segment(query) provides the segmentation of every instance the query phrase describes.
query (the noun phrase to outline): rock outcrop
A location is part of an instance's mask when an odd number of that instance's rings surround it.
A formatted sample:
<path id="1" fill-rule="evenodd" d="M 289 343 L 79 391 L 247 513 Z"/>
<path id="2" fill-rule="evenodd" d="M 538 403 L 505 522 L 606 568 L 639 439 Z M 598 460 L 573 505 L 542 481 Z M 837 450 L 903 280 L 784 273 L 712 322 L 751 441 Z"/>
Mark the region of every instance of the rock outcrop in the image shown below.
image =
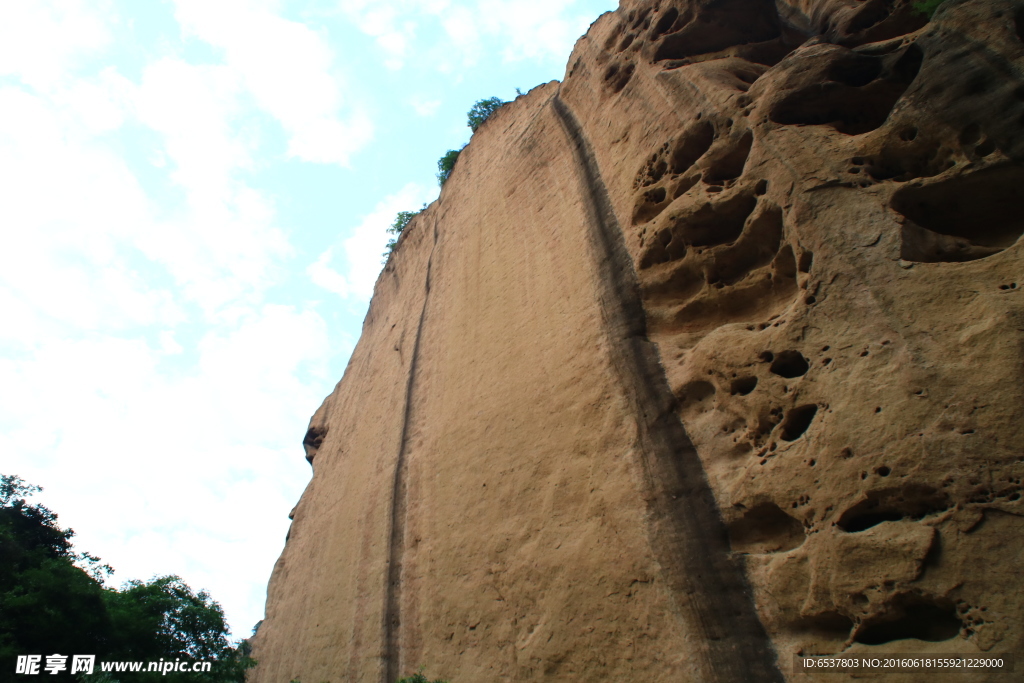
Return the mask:
<path id="1" fill-rule="evenodd" d="M 463 152 L 439 199 L 411 222 L 378 282 L 362 334 L 342 381 L 313 417 L 304 445 L 314 470 L 269 587 L 266 619 L 255 641 L 255 683 L 391 682 L 421 666 L 452 681 L 778 681 L 794 679 L 793 655 L 820 653 L 1013 653 L 1024 647 L 1024 506 L 1020 501 L 1024 468 L 1024 302 L 1024 1 L 946 0 L 930 20 L 903 0 L 625 0 L 577 42 L 563 82 L 541 86 L 494 113 Z M 1006 680 L 1005 675 L 975 670 L 956 680 Z"/>

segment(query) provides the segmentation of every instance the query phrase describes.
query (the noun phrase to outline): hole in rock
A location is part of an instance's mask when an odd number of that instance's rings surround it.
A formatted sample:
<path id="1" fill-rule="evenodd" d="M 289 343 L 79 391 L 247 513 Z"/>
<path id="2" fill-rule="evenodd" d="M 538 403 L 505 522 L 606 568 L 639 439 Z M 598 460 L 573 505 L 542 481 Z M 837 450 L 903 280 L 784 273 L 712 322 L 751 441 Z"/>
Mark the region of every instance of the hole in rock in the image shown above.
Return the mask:
<path id="1" fill-rule="evenodd" d="M 842 514 L 836 524 L 843 530 L 852 533 L 863 531 L 887 521 L 899 521 L 905 519 L 918 520 L 928 515 L 947 510 L 949 505 L 946 495 L 930 487 L 917 485 L 870 492 L 865 499 L 851 507 Z"/>
<path id="2" fill-rule="evenodd" d="M 765 351 L 759 354 L 759 359 L 763 362 L 772 362 L 774 359 L 774 354 L 770 351 Z"/>
<path id="3" fill-rule="evenodd" d="M 760 553 L 787 551 L 797 547 L 805 540 L 805 534 L 802 524 L 773 503 L 761 503 L 746 511 L 743 517 L 729 524 L 728 529 L 732 549 L 737 552 Z"/>
<path id="4" fill-rule="evenodd" d="M 928 185 L 903 187 L 893 195 L 892 208 L 910 220 L 903 225 L 901 255 L 904 260 L 924 262 L 959 262 L 979 259 L 1001 251 L 1014 244 L 1024 232 L 1024 194 L 1019 189 L 1024 186 L 1024 168 L 1016 165 L 987 169 Z"/>
<path id="5" fill-rule="evenodd" d="M 614 64 L 608 67 L 604 79 L 608 87 L 612 93 L 618 93 L 627 85 L 635 70 L 635 65 L 631 63 L 622 68 L 619 64 Z"/>
<path id="6" fill-rule="evenodd" d="M 612 49 L 618 37 L 622 32 L 622 25 L 620 24 L 615 28 L 605 41 L 604 48 L 607 51 Z"/>
<path id="7" fill-rule="evenodd" d="M 773 3 L 756 0 L 719 0 L 715 2 L 702 4 L 695 18 L 687 14 L 669 23 L 665 21 L 664 35 L 654 54 L 654 61 L 679 59 L 721 51 L 735 46 L 772 40 L 780 35 L 778 12 Z M 666 14 L 665 19 L 676 11 L 671 8 Z"/>
<path id="8" fill-rule="evenodd" d="M 981 143 L 975 148 L 975 152 L 979 157 L 983 157 L 987 156 L 991 154 L 995 151 L 995 144 L 990 140 L 986 140 Z"/>
<path id="9" fill-rule="evenodd" d="M 650 13 L 651 9 L 649 8 L 645 8 L 638 13 L 635 20 L 632 23 L 631 28 L 635 30 L 641 26 L 648 17 Z"/>
<path id="10" fill-rule="evenodd" d="M 785 441 L 793 441 L 803 435 L 809 427 L 813 420 L 819 407 L 815 403 L 794 408 L 788 412 L 781 426 L 781 438 Z"/>
<path id="11" fill-rule="evenodd" d="M 756 206 L 756 198 L 748 195 L 735 195 L 731 198 L 703 205 L 695 211 L 683 216 L 676 222 L 675 227 L 689 244 L 696 247 L 707 247 L 734 242 L 742 233 L 745 222 Z"/>
<path id="12" fill-rule="evenodd" d="M 672 27 L 679 15 L 678 8 L 671 7 L 661 16 L 651 32 L 651 39 L 656 40 L 662 35 L 668 32 Z"/>
<path id="13" fill-rule="evenodd" d="M 923 52 L 915 45 L 910 45 L 886 75 L 881 58 L 861 55 L 848 51 L 836 55 L 828 70 L 829 76 L 832 80 L 798 90 L 777 102 L 768 115 L 771 120 L 782 125 L 830 125 L 844 134 L 859 135 L 876 129 L 884 123 L 893 107 L 915 77 L 923 60 Z"/>
<path id="14" fill-rule="evenodd" d="M 1016 32 L 1019 39 L 1024 43 L 1024 7 L 1017 12 L 1015 18 Z"/>
<path id="15" fill-rule="evenodd" d="M 900 132 L 900 139 L 904 141 L 912 141 L 916 139 L 919 130 L 915 127 L 910 127 Z"/>
<path id="16" fill-rule="evenodd" d="M 680 398 L 682 403 L 697 402 L 701 402 L 717 393 L 713 383 L 701 380 L 697 380 L 686 384 L 682 389 Z"/>
<path id="17" fill-rule="evenodd" d="M 659 187 L 643 193 L 637 202 L 633 214 L 633 224 L 636 225 L 647 222 L 659 214 L 663 208 L 662 203 L 666 200 L 667 194 L 665 187 Z"/>
<path id="18" fill-rule="evenodd" d="M 748 130 L 733 145 L 728 151 L 720 155 L 707 169 L 704 176 L 704 182 L 711 184 L 715 184 L 735 179 L 741 176 L 752 146 L 752 133 Z"/>
<path id="19" fill-rule="evenodd" d="M 761 179 L 763 180 L 759 180 L 755 187 L 754 194 L 757 196 L 764 196 L 767 192 L 768 184 L 767 180 Z"/>
<path id="20" fill-rule="evenodd" d="M 900 596 L 894 600 L 888 612 L 876 621 L 867 623 L 860 628 L 854 639 L 857 642 L 869 645 L 878 645 L 899 640 L 914 639 L 931 642 L 946 641 L 958 636 L 962 627 L 962 623 L 952 602 L 947 600 L 931 599 L 919 596 Z"/>
<path id="21" fill-rule="evenodd" d="M 800 256 L 798 264 L 798 270 L 802 273 L 809 273 L 813 260 L 813 252 L 807 250 L 803 250 Z"/>
<path id="22" fill-rule="evenodd" d="M 770 368 L 770 372 L 785 378 L 793 378 L 805 375 L 809 368 L 809 365 L 806 359 L 800 352 L 793 350 L 788 350 L 779 353 Z"/>
<path id="23" fill-rule="evenodd" d="M 882 62 L 878 58 L 850 52 L 848 58 L 834 62 L 827 71 L 828 78 L 833 81 L 854 87 L 863 87 L 878 78 L 882 70 Z"/>
<path id="24" fill-rule="evenodd" d="M 887 477 L 891 473 L 891 469 L 885 465 L 880 467 L 875 470 L 877 474 L 882 477 Z"/>
<path id="25" fill-rule="evenodd" d="M 633 43 L 634 37 L 632 34 L 628 34 L 622 41 L 618 49 L 619 53 L 620 52 L 626 49 Z"/>
<path id="26" fill-rule="evenodd" d="M 730 388 L 730 393 L 733 395 L 748 395 L 757 387 L 758 379 L 753 376 L 745 376 L 747 377 L 738 378 L 732 381 Z"/>
<path id="27" fill-rule="evenodd" d="M 864 2 L 864 7 L 851 21 L 848 26 L 849 33 L 856 33 L 876 25 L 880 23 L 890 16 L 892 12 L 892 4 L 891 0 L 877 0 L 873 1 Z"/>
<path id="28" fill-rule="evenodd" d="M 676 141 L 676 145 L 670 156 L 670 161 L 672 172 L 677 174 L 685 172 L 702 156 L 708 151 L 714 139 L 714 130 L 712 125 L 705 120 L 694 125 Z"/>
<path id="29" fill-rule="evenodd" d="M 310 427 L 307 431 L 302 442 L 305 451 L 307 462 L 312 463 L 314 457 L 321 446 L 325 437 L 328 432 L 328 426 L 321 427 Z"/>

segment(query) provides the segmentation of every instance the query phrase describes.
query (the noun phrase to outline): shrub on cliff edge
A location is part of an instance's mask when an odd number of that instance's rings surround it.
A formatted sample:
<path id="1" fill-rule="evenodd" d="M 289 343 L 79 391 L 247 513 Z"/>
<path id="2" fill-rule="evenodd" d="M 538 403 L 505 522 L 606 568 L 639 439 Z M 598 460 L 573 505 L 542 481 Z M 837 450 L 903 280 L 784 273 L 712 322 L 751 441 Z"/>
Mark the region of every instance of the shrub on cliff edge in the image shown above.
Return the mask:
<path id="1" fill-rule="evenodd" d="M 480 126 L 496 111 L 506 103 L 497 96 L 477 101 L 467 114 L 467 124 L 471 129 L 475 133 Z"/>

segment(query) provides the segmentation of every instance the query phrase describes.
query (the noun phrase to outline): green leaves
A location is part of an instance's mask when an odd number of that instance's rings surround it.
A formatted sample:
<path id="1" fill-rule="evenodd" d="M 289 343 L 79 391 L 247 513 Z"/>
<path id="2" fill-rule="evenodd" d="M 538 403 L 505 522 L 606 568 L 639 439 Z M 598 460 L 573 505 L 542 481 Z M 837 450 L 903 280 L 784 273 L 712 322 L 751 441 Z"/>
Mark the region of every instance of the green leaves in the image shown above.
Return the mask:
<path id="1" fill-rule="evenodd" d="M 448 683 L 440 679 L 431 682 L 423 673 L 425 667 L 421 666 L 417 672 L 411 676 L 399 679 L 396 683 Z"/>
<path id="2" fill-rule="evenodd" d="M 383 255 L 385 263 L 393 252 L 397 244 L 398 238 L 412 219 L 428 207 L 425 202 L 420 211 L 402 211 L 398 213 L 394 222 L 386 231 L 393 236 L 387 243 Z"/>
<path id="3" fill-rule="evenodd" d="M 475 133 L 480 126 L 496 111 L 506 103 L 497 96 L 477 101 L 467 114 L 467 124 L 471 129 Z"/>
<path id="4" fill-rule="evenodd" d="M 939 6 L 945 1 L 943 0 L 919 0 L 912 3 L 912 8 L 915 14 L 926 16 L 930 20 Z"/>
<path id="5" fill-rule="evenodd" d="M 40 504 L 29 504 L 25 498 L 42 489 L 27 484 L 14 474 L 0 477 L 0 667 L 13 663 L 20 653 L 96 654 L 99 661 L 211 660 L 211 672 L 145 672 L 132 675 L 135 683 L 244 683 L 245 671 L 255 665 L 244 640 L 235 648 L 228 641 L 229 630 L 222 609 L 206 591 L 194 592 L 179 576 L 158 577 L 148 582 L 130 581 L 120 590 L 102 587 L 103 577 L 113 571 L 92 554 L 72 552 L 72 530 L 59 528 L 56 514 Z M 98 672 L 89 679 L 96 683 L 114 680 Z M 71 680 L 64 675 L 52 680 Z"/>
<path id="6" fill-rule="evenodd" d="M 437 177 L 440 187 L 444 185 L 450 175 L 461 152 L 465 145 L 458 150 L 448 150 L 446 154 L 437 162 L 438 170 Z"/>

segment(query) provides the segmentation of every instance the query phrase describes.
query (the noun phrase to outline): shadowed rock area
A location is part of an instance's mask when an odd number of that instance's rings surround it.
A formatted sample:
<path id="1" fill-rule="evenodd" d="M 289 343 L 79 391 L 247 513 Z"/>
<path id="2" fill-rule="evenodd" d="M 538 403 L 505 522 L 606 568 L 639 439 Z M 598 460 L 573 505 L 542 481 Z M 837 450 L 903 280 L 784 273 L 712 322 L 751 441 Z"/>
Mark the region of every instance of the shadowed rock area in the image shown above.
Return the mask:
<path id="1" fill-rule="evenodd" d="M 462 681 L 816 681 L 793 672 L 794 654 L 1019 653 L 1024 645 L 1020 568 L 1024 565 L 1022 334 L 1024 330 L 1024 1 L 946 0 L 930 20 L 901 0 L 623 0 L 619 10 L 601 16 L 576 44 L 563 81 L 542 85 L 495 112 L 463 151 L 439 199 L 410 222 L 377 283 L 363 331 L 341 382 L 313 417 L 302 445 L 315 474 L 295 509 L 289 539 L 270 581 L 266 618 L 255 640 L 255 683 L 392 682 L 424 665 L 429 676 Z M 1005 672 L 958 672 L 957 681 L 1007 681 Z M 934 673 L 913 673 L 900 680 L 933 681 Z M 853 680 L 854 674 L 830 673 L 821 680 Z"/>

